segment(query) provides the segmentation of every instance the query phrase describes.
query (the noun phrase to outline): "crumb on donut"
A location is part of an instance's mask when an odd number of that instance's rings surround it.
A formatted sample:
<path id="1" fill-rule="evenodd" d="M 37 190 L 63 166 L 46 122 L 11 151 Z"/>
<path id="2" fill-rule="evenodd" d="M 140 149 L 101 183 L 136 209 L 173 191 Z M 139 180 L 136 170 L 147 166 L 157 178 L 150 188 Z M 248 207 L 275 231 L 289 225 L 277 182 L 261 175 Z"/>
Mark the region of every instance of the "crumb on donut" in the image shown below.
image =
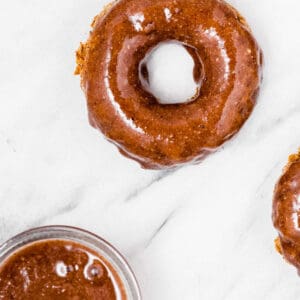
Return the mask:
<path id="1" fill-rule="evenodd" d="M 298 153 L 290 155 L 289 158 L 289 163 L 292 163 L 300 159 L 300 147 L 298 150 Z"/>
<path id="2" fill-rule="evenodd" d="M 280 240 L 280 238 L 278 237 L 274 240 L 274 244 L 276 251 L 282 255 L 283 254 L 281 245 Z"/>
<path id="3" fill-rule="evenodd" d="M 292 154 L 289 156 L 287 165 L 283 168 L 283 172 L 286 172 L 293 163 L 299 160 L 300 160 L 300 148 L 299 148 L 297 153 L 293 154 Z"/>
<path id="4" fill-rule="evenodd" d="M 75 75 L 77 75 L 81 74 L 81 70 L 82 71 L 85 59 L 86 51 L 86 44 L 84 43 L 80 43 L 80 45 L 77 51 L 76 52 L 76 68 L 74 72 Z"/>

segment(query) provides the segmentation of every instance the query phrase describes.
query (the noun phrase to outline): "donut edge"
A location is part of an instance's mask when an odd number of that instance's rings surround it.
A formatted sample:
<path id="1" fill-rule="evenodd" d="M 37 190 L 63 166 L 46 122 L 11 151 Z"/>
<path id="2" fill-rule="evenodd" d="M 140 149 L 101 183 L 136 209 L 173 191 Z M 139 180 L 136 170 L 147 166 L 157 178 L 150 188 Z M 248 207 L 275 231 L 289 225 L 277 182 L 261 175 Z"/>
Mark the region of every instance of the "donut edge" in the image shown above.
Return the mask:
<path id="1" fill-rule="evenodd" d="M 89 50 L 93 48 L 92 30 L 94 29 L 98 20 L 106 15 L 110 10 L 118 1 L 119 0 L 112 0 L 112 1 L 106 4 L 102 9 L 99 14 L 96 15 L 93 19 L 90 25 L 91 29 L 92 29 L 89 33 L 89 35 L 86 41 L 87 42 L 80 42 L 80 44 L 78 48 L 75 52 L 76 66 L 74 71 L 74 75 L 79 75 L 82 77 L 83 72 L 84 74 L 85 64 L 86 58 L 89 51 Z"/>
<path id="2" fill-rule="evenodd" d="M 300 160 L 300 148 L 299 148 L 297 153 L 291 154 L 288 159 L 288 163 L 284 166 L 282 174 L 279 179 L 276 185 L 274 190 L 274 194 L 275 194 L 278 183 L 279 182 L 281 177 L 288 171 L 291 165 L 295 162 Z M 284 255 L 284 251 L 282 246 L 281 239 L 280 234 L 278 234 L 274 241 L 274 247 L 277 253 L 279 253 L 287 263 L 292 264 L 292 263 L 287 260 Z"/>

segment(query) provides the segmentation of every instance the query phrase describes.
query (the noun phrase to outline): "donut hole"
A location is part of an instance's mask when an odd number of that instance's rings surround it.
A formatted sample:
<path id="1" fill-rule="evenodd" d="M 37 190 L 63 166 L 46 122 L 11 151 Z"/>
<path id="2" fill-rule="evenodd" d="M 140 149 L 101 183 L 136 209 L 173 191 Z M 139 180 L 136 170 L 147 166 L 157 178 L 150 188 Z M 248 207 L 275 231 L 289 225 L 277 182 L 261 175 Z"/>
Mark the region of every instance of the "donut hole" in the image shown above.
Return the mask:
<path id="1" fill-rule="evenodd" d="M 170 104 L 179 104 L 188 103 L 194 100 L 199 94 L 202 78 L 202 67 L 198 56 L 195 50 L 192 48 L 175 41 L 161 42 L 154 48 L 150 52 L 140 63 L 140 80 L 144 89 L 155 97 L 158 103 L 165 105 Z"/>

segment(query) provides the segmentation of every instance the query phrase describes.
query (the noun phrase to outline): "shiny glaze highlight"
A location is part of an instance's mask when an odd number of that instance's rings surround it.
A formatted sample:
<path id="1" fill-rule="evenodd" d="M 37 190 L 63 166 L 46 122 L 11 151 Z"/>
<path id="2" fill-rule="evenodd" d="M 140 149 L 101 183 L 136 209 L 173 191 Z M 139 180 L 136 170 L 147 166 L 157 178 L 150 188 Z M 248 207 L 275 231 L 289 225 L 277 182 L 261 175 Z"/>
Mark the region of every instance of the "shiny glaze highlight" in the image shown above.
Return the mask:
<path id="1" fill-rule="evenodd" d="M 82 44 L 77 53 L 77 73 L 81 75 L 83 88 L 87 98 L 90 122 L 94 127 L 100 129 L 106 137 L 116 145 L 123 154 L 138 161 L 144 168 L 160 169 L 169 168 L 191 162 L 197 162 L 216 149 L 237 132 L 250 115 L 255 104 L 261 79 L 262 54 L 244 19 L 231 6 L 220 0 L 121 0 L 113 3 L 108 7 L 95 19 L 90 37 L 86 44 Z M 160 43 L 167 41 L 176 41 L 189 48 L 199 70 L 194 74 L 201 74 L 201 89 L 194 101 L 182 104 L 162 105 L 148 92 L 144 89 L 140 79 L 140 64 L 151 50 Z"/>

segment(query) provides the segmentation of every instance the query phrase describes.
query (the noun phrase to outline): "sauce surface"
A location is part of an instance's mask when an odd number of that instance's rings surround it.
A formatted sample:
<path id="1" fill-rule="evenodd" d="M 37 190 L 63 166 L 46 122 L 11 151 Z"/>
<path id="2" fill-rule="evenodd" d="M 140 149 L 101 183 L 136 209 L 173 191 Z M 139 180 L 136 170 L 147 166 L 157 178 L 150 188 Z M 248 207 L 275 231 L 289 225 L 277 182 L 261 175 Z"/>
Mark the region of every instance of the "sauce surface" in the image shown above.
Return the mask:
<path id="1" fill-rule="evenodd" d="M 122 283 L 116 272 L 108 262 L 94 251 L 78 243 L 65 240 L 46 240 L 33 243 L 18 250 L 8 257 L 0 267 L 0 299 L 17 299 L 28 300 L 48 299 L 97 300 L 127 300 Z"/>

